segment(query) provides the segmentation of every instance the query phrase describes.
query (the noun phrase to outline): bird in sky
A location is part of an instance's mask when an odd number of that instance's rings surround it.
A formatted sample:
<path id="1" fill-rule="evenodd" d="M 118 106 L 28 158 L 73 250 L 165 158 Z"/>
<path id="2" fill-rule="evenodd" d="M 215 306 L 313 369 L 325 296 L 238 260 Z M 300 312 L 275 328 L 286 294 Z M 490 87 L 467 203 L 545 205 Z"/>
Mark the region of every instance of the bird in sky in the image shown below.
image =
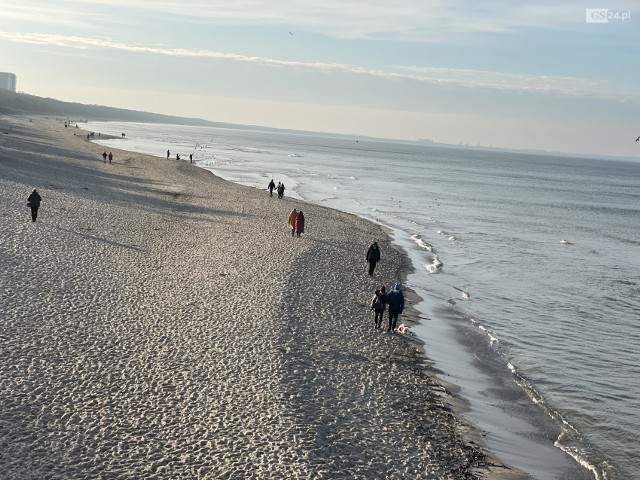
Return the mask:
<path id="1" fill-rule="evenodd" d="M 640 141 L 640 136 L 638 136 L 635 141 L 636 143 Z"/>

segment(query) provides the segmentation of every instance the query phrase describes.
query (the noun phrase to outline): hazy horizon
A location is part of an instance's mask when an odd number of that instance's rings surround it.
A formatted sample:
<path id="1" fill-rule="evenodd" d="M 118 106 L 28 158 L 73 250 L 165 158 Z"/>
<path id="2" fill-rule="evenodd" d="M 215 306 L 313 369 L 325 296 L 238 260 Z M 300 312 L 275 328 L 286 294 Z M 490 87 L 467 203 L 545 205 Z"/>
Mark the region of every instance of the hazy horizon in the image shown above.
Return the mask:
<path id="1" fill-rule="evenodd" d="M 585 4 L 573 1 L 558 5 L 546 0 L 526 5 L 494 0 L 482 3 L 403 0 L 392 5 L 381 2 L 329 2 L 287 1 L 276 5 L 252 1 L 226 2 L 198 0 L 130 3 L 119 0 L 64 1 L 53 4 L 39 0 L 4 6 L 1 13 L 0 42 L 4 56 L 0 69 L 17 74 L 18 91 L 43 97 L 236 124 L 406 140 L 429 139 L 439 143 L 621 157 L 640 157 L 640 143 L 633 142 L 640 133 L 640 68 L 636 61 L 640 53 L 640 11 L 634 13 L 625 2 L 609 1 L 609 23 L 593 23 Z"/>

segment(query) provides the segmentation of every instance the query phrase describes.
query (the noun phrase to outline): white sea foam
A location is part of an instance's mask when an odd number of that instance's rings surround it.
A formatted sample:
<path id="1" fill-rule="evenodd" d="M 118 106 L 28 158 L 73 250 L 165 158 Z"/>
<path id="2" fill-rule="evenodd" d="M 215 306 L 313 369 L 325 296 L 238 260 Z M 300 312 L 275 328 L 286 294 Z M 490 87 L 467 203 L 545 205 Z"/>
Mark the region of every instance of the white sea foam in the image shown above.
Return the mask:
<path id="1" fill-rule="evenodd" d="M 466 299 L 470 299 L 471 297 L 468 291 L 465 290 L 454 286 L 453 288 L 460 292 L 461 292 L 461 294 L 462 298 Z"/>
<path id="2" fill-rule="evenodd" d="M 498 339 L 493 333 L 492 331 L 483 325 L 478 325 L 479 329 L 485 333 L 489 339 L 489 341 L 490 345 L 495 346 L 496 346 L 500 343 Z"/>
<path id="3" fill-rule="evenodd" d="M 581 465 L 593 473 L 596 480 L 606 480 L 608 477 L 605 471 L 596 467 L 594 464 L 587 459 L 588 453 L 576 445 L 575 438 L 580 435 L 577 429 L 567 421 L 563 417 L 558 411 L 553 409 L 545 400 L 542 395 L 538 392 L 524 376 L 520 374 L 515 366 L 511 362 L 507 362 L 508 369 L 513 373 L 516 382 L 533 402 L 538 405 L 553 419 L 559 422 L 562 426 L 562 430 L 554 442 L 555 446 L 565 452 Z"/>
<path id="4" fill-rule="evenodd" d="M 424 241 L 418 234 L 415 234 L 411 236 L 412 240 L 421 248 L 426 250 L 430 252 L 433 252 L 433 246 L 429 243 Z"/>
<path id="5" fill-rule="evenodd" d="M 435 255 L 431 264 L 425 265 L 425 267 L 429 273 L 434 274 L 440 273 L 441 272 L 443 267 L 443 263 L 440 260 L 437 255 Z"/>

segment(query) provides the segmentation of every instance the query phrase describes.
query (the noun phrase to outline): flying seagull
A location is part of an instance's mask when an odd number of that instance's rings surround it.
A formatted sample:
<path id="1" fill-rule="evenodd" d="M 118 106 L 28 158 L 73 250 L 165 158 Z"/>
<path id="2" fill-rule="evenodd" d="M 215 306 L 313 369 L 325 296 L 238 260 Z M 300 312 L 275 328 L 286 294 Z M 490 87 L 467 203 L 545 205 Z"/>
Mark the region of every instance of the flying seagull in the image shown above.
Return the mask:
<path id="1" fill-rule="evenodd" d="M 636 143 L 640 141 L 640 136 L 638 136 L 635 141 Z"/>

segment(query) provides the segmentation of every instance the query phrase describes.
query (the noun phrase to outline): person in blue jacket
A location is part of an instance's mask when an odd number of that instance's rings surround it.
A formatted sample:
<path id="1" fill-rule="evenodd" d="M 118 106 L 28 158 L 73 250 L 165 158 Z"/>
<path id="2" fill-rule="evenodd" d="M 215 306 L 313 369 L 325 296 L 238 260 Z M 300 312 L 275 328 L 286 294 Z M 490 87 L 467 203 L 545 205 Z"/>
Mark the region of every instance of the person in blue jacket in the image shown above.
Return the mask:
<path id="1" fill-rule="evenodd" d="M 389 316 L 389 322 L 388 331 L 394 332 L 396 328 L 399 314 L 403 313 L 404 305 L 404 296 L 399 283 L 395 284 L 393 289 L 387 296 L 387 301 Z"/>

